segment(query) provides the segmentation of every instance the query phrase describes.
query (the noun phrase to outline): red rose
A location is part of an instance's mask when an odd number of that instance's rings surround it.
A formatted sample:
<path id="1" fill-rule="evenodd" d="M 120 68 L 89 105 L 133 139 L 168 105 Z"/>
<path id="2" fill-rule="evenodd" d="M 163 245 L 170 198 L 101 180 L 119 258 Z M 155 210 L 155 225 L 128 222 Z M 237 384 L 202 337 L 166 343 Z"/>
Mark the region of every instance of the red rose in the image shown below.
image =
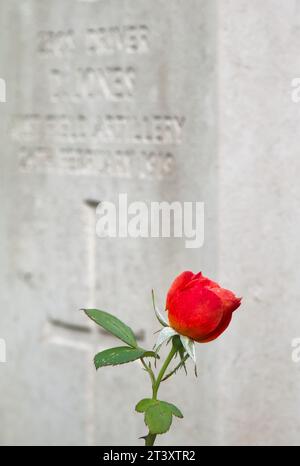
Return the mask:
<path id="1" fill-rule="evenodd" d="M 187 270 L 177 277 L 173 283 L 167 295 L 166 308 L 168 315 L 170 326 L 179 333 L 192 339 L 198 342 L 205 343 L 216 339 L 228 326 L 232 317 L 232 313 L 241 305 L 241 298 L 237 298 L 231 291 L 222 288 L 215 282 L 203 276 L 202 273 L 194 274 Z"/>

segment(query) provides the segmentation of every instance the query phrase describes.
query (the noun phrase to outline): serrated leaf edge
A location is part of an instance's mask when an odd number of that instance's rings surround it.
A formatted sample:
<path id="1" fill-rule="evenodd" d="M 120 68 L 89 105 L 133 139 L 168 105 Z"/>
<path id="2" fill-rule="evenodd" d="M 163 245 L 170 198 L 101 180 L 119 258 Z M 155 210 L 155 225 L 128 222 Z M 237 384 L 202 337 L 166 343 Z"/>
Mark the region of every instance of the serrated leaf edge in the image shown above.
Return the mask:
<path id="1" fill-rule="evenodd" d="M 92 320 L 95 324 L 100 326 L 100 327 L 104 328 L 105 331 L 129 346 L 129 347 L 134 348 L 138 348 L 138 345 L 135 334 L 131 328 L 117 317 L 114 315 L 105 311 L 98 309 L 81 309 L 84 311 L 88 318 Z M 111 317 L 113 318 L 121 324 L 128 330 L 131 338 L 132 338 L 132 342 L 131 343 L 124 339 L 119 336 L 116 335 L 106 328 L 104 327 L 96 321 L 94 317 L 92 317 L 89 313 L 92 311 L 96 311 Z"/>
<path id="2" fill-rule="evenodd" d="M 150 398 L 147 398 L 140 400 L 135 407 L 136 412 L 140 413 L 144 413 L 144 421 L 150 432 L 153 434 L 161 435 L 167 432 L 170 428 L 172 424 L 173 420 L 173 416 L 178 417 L 176 418 L 183 419 L 183 416 L 184 417 L 180 409 L 175 405 L 171 403 L 161 400 L 155 400 Z M 156 404 L 161 404 L 169 408 L 171 415 L 171 422 L 167 430 L 166 430 L 162 432 L 155 432 L 151 431 L 149 424 L 147 423 L 147 419 L 146 417 L 148 409 L 154 406 Z M 144 409 L 142 410 L 138 409 L 138 405 L 144 401 L 149 401 L 149 402 L 148 406 Z"/>

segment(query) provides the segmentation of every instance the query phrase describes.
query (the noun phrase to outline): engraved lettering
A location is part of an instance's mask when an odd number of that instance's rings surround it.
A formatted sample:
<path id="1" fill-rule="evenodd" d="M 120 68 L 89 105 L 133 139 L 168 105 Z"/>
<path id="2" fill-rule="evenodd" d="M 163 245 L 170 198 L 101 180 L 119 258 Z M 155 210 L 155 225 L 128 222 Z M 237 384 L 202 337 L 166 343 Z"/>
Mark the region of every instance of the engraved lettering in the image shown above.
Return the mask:
<path id="1" fill-rule="evenodd" d="M 62 57 L 70 53 L 74 52 L 75 48 L 75 39 L 73 30 L 66 31 L 56 31 L 58 32 L 50 31 L 40 31 L 38 34 L 38 42 L 37 49 L 40 54 L 47 55 L 52 55 L 58 57 Z"/>
<path id="2" fill-rule="evenodd" d="M 109 101 L 118 101 L 131 100 L 135 92 L 136 82 L 136 71 L 131 67 L 119 67 L 95 68 L 89 67 L 87 68 L 79 68 L 74 71 L 63 69 L 52 69 L 50 75 L 51 100 L 54 102 L 80 102 L 84 100 L 95 99 L 103 99 Z"/>
<path id="3" fill-rule="evenodd" d="M 91 28 L 86 31 L 85 40 L 85 44 L 88 55 L 109 55 L 121 52 L 129 54 L 141 54 L 149 52 L 149 32 L 147 26 L 143 25 L 138 26 L 134 25 L 129 26 L 115 26 L 106 28 L 102 27 L 95 29 Z"/>

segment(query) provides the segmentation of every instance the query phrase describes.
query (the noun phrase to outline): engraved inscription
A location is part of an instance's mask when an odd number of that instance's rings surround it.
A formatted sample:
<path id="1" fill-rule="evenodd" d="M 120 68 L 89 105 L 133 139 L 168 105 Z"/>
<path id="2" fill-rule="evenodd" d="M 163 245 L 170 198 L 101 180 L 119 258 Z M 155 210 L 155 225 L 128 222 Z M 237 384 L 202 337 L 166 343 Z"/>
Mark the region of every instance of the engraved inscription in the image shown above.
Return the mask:
<path id="1" fill-rule="evenodd" d="M 19 149 L 18 156 L 19 165 L 22 171 L 40 173 L 47 172 L 60 174 L 69 173 L 115 177 L 119 178 L 156 179 L 164 178 L 172 174 L 175 164 L 175 159 L 173 153 L 151 150 L 119 150 L 115 149 L 105 150 L 98 150 L 73 148 L 62 147 L 58 149 L 45 146 L 33 147 L 26 146 Z"/>
<path id="2" fill-rule="evenodd" d="M 122 25 L 124 26 L 115 25 L 115 26 L 92 28 L 88 28 L 84 31 L 83 36 L 84 53 L 93 56 L 110 55 L 117 53 L 132 54 L 143 54 L 148 53 L 150 48 L 149 39 L 149 31 L 147 25 Z M 38 32 L 38 37 L 37 50 L 40 55 L 61 57 L 76 52 L 76 45 L 79 41 L 75 36 L 75 32 L 72 30 L 62 31 L 64 30 L 57 31 L 47 30 Z"/>
<path id="3" fill-rule="evenodd" d="M 102 144 L 161 145 L 179 145 L 182 141 L 185 118 L 177 115 L 131 115 L 111 114 L 101 115 L 89 118 L 82 114 L 73 116 L 50 114 L 45 115 L 37 114 L 20 115 L 16 117 L 13 123 L 12 137 L 20 143 L 24 142 L 34 144 L 41 142 L 52 142 L 56 144 L 75 144 L 84 143 L 90 145 Z"/>
<path id="4" fill-rule="evenodd" d="M 116 67 L 95 68 L 91 67 L 85 68 L 78 68 L 75 70 L 54 68 L 56 69 L 51 69 L 49 82 L 50 86 L 51 101 L 56 102 L 79 102 L 83 100 L 94 99 L 104 99 L 108 101 L 116 101 L 131 100 L 134 95 L 136 83 L 136 71 L 131 67 L 124 67 L 114 66 Z"/>
<path id="5" fill-rule="evenodd" d="M 41 31 L 38 33 L 37 48 L 38 53 L 45 55 L 51 55 L 55 56 L 60 57 L 67 55 L 75 51 L 76 48 L 74 31 L 72 29 L 67 31 Z"/>
<path id="6" fill-rule="evenodd" d="M 37 32 L 36 59 L 40 61 L 46 80 L 44 97 L 45 111 L 16 115 L 12 121 L 11 132 L 17 150 L 19 169 L 25 173 L 44 173 L 93 175 L 109 177 L 148 179 L 159 179 L 172 176 L 176 168 L 176 153 L 183 140 L 186 121 L 185 117 L 179 113 L 143 112 L 143 100 L 147 98 L 147 93 L 143 94 L 138 86 L 143 73 L 138 62 L 151 54 L 151 31 L 146 24 L 124 24 L 122 25 L 109 25 L 87 26 L 81 32 L 71 28 L 64 30 L 45 30 Z M 55 107 L 47 111 L 47 102 Z"/>
<path id="7" fill-rule="evenodd" d="M 109 55 L 117 52 L 121 52 L 129 54 L 141 54 L 149 52 L 149 32 L 147 26 L 143 25 L 130 25 L 121 27 L 115 26 L 106 28 L 102 27 L 97 29 L 88 29 L 85 36 L 85 43 L 87 51 L 89 55 Z"/>

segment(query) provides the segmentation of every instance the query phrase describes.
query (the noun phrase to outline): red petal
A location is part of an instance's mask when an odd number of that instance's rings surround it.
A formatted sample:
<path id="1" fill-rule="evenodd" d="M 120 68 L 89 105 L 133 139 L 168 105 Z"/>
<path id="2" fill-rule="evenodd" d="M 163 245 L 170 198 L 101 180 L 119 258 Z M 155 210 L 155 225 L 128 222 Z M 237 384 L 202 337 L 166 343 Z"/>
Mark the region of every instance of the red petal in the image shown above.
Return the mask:
<path id="1" fill-rule="evenodd" d="M 181 289 L 182 289 L 192 280 L 194 276 L 193 272 L 189 271 L 185 271 L 176 278 L 173 282 L 168 292 L 167 296 L 166 305 L 166 309 L 168 309 L 171 301 Z"/>
<path id="2" fill-rule="evenodd" d="M 226 330 L 230 323 L 232 318 L 232 313 L 230 312 L 226 315 L 224 315 L 224 316 L 218 327 L 209 335 L 206 336 L 206 338 L 200 339 L 197 341 L 200 343 L 206 343 L 214 340 L 217 338 Z"/>
<path id="3" fill-rule="evenodd" d="M 219 297 L 222 301 L 224 308 L 226 312 L 228 311 L 233 312 L 240 306 L 241 302 L 241 298 L 237 298 L 234 293 L 229 290 L 218 287 L 219 288 L 211 288 L 211 291 L 215 292 Z"/>
<path id="4" fill-rule="evenodd" d="M 202 339 L 197 341 L 201 343 L 206 343 L 214 340 L 220 336 L 228 327 L 232 319 L 232 313 L 240 306 L 241 302 L 241 298 L 237 298 L 231 291 L 219 287 L 217 288 L 213 288 L 210 290 L 216 293 L 222 301 L 224 309 L 224 314 L 222 319 L 220 323 L 216 329 L 209 335 Z"/>
<path id="5" fill-rule="evenodd" d="M 168 316 L 171 327 L 172 327 L 181 334 L 196 340 L 204 338 L 208 335 L 215 331 L 222 320 L 224 312 L 221 299 L 213 292 L 206 288 L 203 288 L 199 285 L 192 288 L 186 288 L 176 295 L 170 304 Z"/>
<path id="6" fill-rule="evenodd" d="M 200 281 L 201 285 L 206 287 L 209 288 L 220 288 L 219 284 L 213 281 L 206 277 L 202 276 Z"/>

